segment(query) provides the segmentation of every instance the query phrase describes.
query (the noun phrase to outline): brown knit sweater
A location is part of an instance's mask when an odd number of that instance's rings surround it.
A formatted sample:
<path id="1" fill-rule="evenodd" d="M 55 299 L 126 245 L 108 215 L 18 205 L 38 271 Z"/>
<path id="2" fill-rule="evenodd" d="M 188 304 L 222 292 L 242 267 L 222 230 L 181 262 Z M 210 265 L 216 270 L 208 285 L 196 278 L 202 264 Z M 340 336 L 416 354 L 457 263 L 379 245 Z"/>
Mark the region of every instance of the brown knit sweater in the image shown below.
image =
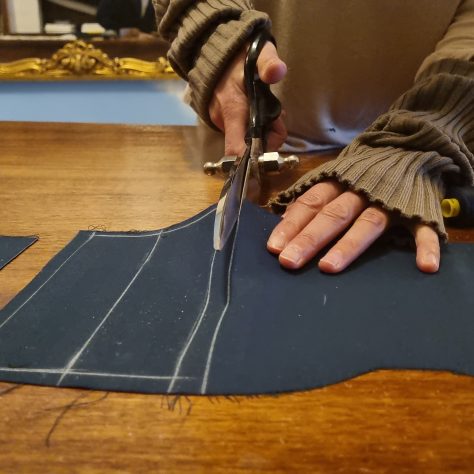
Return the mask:
<path id="1" fill-rule="evenodd" d="M 289 116 L 289 132 L 304 142 L 320 144 L 321 148 L 348 144 L 337 159 L 313 170 L 284 192 L 272 203 L 277 207 L 285 206 L 317 182 L 331 177 L 364 194 L 373 202 L 404 217 L 433 225 L 442 238 L 446 236 L 439 204 L 447 182 L 474 185 L 474 0 L 420 0 L 416 2 L 368 0 L 314 0 L 301 2 L 296 0 L 256 0 L 257 6 L 269 12 L 274 22 L 274 32 L 284 59 L 289 65 L 289 75 L 279 92 Z M 214 88 L 230 59 L 244 44 L 257 26 L 271 27 L 269 16 L 255 9 L 249 0 L 154 0 L 159 32 L 172 42 L 169 57 L 176 71 L 190 83 L 191 104 L 202 118 L 209 123 L 208 107 Z M 316 28 L 321 36 L 312 42 L 307 36 Z M 416 73 L 416 81 L 410 88 L 409 81 Z"/>

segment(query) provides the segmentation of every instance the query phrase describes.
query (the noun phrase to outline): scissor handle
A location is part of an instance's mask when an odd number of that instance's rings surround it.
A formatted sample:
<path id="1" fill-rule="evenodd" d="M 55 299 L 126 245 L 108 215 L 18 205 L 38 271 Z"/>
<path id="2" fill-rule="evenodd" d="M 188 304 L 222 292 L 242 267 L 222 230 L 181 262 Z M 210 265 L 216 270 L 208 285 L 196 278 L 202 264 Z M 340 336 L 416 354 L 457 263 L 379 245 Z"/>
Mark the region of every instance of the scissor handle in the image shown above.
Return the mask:
<path id="1" fill-rule="evenodd" d="M 281 114 L 281 103 L 271 91 L 270 86 L 261 80 L 258 73 L 257 62 L 259 56 L 265 44 L 269 41 L 273 41 L 271 34 L 265 29 L 259 29 L 256 34 L 248 51 L 245 63 L 245 84 L 249 102 L 249 125 L 247 139 L 260 138 L 264 141 L 264 151 L 266 147 L 266 138 L 271 125 Z"/>

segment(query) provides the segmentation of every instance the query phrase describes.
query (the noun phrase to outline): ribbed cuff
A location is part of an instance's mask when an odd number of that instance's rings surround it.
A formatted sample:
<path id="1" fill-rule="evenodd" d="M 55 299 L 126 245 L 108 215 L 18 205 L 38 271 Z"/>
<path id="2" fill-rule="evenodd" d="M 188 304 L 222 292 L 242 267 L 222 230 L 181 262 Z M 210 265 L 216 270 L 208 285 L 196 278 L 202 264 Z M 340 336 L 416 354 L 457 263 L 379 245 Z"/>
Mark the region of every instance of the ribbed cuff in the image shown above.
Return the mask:
<path id="1" fill-rule="evenodd" d="M 354 191 L 361 193 L 371 202 L 404 218 L 431 225 L 443 239 L 447 237 L 441 212 L 440 202 L 444 192 L 444 180 L 449 179 L 462 185 L 474 185 L 474 63 L 457 59 L 445 59 L 425 70 L 413 88 L 397 100 L 388 112 L 380 117 L 347 147 L 343 151 L 336 160 L 327 163 L 308 173 L 287 190 L 280 193 L 270 204 L 277 210 L 282 209 L 315 184 L 326 179 L 335 179 Z"/>
<path id="2" fill-rule="evenodd" d="M 189 72 L 194 66 L 197 59 L 202 53 L 202 48 L 208 41 L 210 37 L 220 25 L 233 21 L 239 21 L 244 15 L 248 14 L 249 10 L 243 10 L 241 5 L 228 0 L 224 6 L 222 0 L 209 0 L 205 2 L 195 2 L 180 19 L 180 26 L 173 41 L 169 52 L 169 56 L 177 70 L 186 80 Z"/>
<path id="3" fill-rule="evenodd" d="M 270 203 L 275 210 L 280 211 L 315 184 L 328 179 L 334 179 L 356 192 L 363 194 L 370 202 L 396 214 L 400 217 L 433 226 L 444 241 L 447 236 L 439 204 L 443 195 L 443 185 L 440 177 L 442 172 L 454 172 L 458 170 L 449 158 L 443 157 L 434 152 L 409 152 L 391 147 L 371 148 L 356 141 L 342 152 L 337 159 L 324 164 L 306 174 L 291 187 L 281 193 Z"/>
<path id="4" fill-rule="evenodd" d="M 175 72 L 189 82 L 191 92 L 190 104 L 202 119 L 213 128 L 208 108 L 214 90 L 226 67 L 234 56 L 238 53 L 256 29 L 260 27 L 271 28 L 271 23 L 267 14 L 254 10 L 251 0 L 174 0 L 153 0 L 159 32 L 161 36 L 171 42 L 168 58 Z"/>
<path id="5" fill-rule="evenodd" d="M 233 20 L 219 25 L 204 44 L 193 68 L 189 71 L 188 78 L 191 89 L 191 105 L 200 117 L 210 126 L 214 127 L 209 116 L 209 105 L 215 88 L 225 69 L 232 59 L 243 47 L 257 28 L 262 27 L 270 29 L 271 25 L 269 18 L 266 14 L 251 10 L 243 12 L 239 20 Z"/>

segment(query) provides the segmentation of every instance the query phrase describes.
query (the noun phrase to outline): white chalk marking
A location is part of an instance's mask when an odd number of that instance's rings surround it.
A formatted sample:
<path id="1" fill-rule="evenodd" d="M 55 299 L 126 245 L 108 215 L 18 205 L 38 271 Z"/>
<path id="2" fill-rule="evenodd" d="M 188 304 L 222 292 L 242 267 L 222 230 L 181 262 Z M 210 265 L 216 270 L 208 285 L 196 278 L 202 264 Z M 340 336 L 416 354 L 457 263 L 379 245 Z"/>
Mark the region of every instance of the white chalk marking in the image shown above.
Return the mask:
<path id="1" fill-rule="evenodd" d="M 201 394 L 205 394 L 207 389 L 208 382 L 210 370 L 212 364 L 212 360 L 216 342 L 221 326 L 230 304 L 231 300 L 231 281 L 232 269 L 236 244 L 240 221 L 238 218 L 236 226 L 228 270 L 227 281 L 227 298 L 226 305 L 223 310 L 221 314 L 214 332 L 209 351 L 206 363 L 205 370 L 202 382 L 201 389 Z"/>
<path id="2" fill-rule="evenodd" d="M 66 375 L 67 375 L 78 360 L 84 351 L 118 305 L 140 274 L 143 269 L 150 260 L 161 238 L 161 234 L 159 234 L 152 249 L 149 252 L 146 259 L 136 272 L 132 279 L 112 306 L 94 331 L 91 335 L 83 345 L 76 353 L 71 359 L 64 369 L 63 373 L 59 380 L 57 384 L 59 386 Z"/>
<path id="3" fill-rule="evenodd" d="M 84 242 L 65 260 L 47 279 L 27 298 L 8 318 L 0 324 L 0 329 L 4 327 L 28 302 L 37 295 L 42 288 L 63 268 L 66 263 L 84 247 L 87 243 L 91 241 L 96 234 L 94 231 L 88 238 L 85 242 Z"/>
<path id="4" fill-rule="evenodd" d="M 143 375 L 114 373 L 95 372 L 84 370 L 73 370 L 75 369 L 69 371 L 69 375 L 79 375 L 95 377 L 118 378 L 134 379 L 153 380 L 169 380 L 173 378 L 173 376 Z M 51 369 L 37 368 L 16 368 L 0 367 L 0 372 L 15 373 L 49 374 L 62 374 L 65 370 L 62 368 Z M 194 377 L 180 377 L 178 378 L 187 380 L 194 379 Z"/>
<path id="5" fill-rule="evenodd" d="M 175 367 L 173 379 L 171 381 L 168 388 L 168 394 L 172 391 L 181 369 L 182 364 L 187 353 L 197 333 L 206 314 L 207 310 L 210 300 L 211 289 L 212 285 L 212 280 L 214 268 L 214 264 L 217 252 L 218 251 L 214 250 L 211 262 L 208 282 L 206 294 L 206 298 L 204 306 L 201 312 L 195 321 L 193 326 L 188 337 L 187 341 L 182 350 L 179 356 Z"/>

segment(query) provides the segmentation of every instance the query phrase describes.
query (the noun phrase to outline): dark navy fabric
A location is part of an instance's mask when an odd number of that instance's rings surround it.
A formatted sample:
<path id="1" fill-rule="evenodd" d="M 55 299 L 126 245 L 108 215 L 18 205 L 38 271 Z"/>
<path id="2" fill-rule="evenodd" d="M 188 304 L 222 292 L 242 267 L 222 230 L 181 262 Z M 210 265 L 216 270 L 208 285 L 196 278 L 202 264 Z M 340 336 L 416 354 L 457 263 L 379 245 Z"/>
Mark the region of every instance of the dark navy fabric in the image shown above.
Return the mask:
<path id="1" fill-rule="evenodd" d="M 279 218 L 249 204 L 243 210 L 235 239 L 229 242 L 222 253 L 212 249 L 213 208 L 185 222 L 161 231 L 142 233 L 81 232 L 0 314 L 0 379 L 14 382 L 155 393 L 218 394 L 245 394 L 274 393 L 315 388 L 338 382 L 377 369 L 432 369 L 474 375 L 474 295 L 470 286 L 474 257 L 474 244 L 451 244 L 444 250 L 441 269 L 437 275 L 424 275 L 416 269 L 413 252 L 380 244 L 375 246 L 348 270 L 339 275 L 320 274 L 313 262 L 299 272 L 284 271 L 265 247 L 266 239 Z"/>
<path id="2" fill-rule="evenodd" d="M 34 243 L 37 239 L 37 237 L 18 237 L 0 236 L 0 270 L 9 263 Z"/>

